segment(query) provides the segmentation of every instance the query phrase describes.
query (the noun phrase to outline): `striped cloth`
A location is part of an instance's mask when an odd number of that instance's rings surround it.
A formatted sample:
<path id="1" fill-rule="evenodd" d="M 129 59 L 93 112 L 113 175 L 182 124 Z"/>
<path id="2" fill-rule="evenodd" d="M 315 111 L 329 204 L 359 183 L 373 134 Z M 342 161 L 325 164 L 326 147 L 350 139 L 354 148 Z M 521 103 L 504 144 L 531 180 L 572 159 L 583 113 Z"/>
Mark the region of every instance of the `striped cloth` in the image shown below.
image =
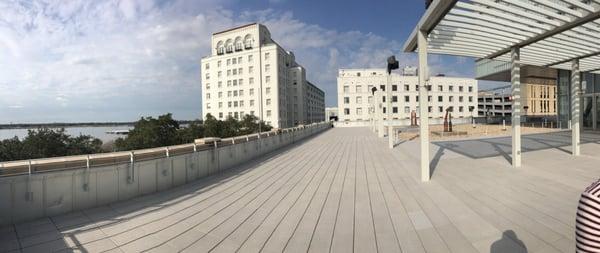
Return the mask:
<path id="1" fill-rule="evenodd" d="M 593 252 L 600 253 L 600 179 L 589 186 L 581 195 L 577 211 L 576 222 L 576 252 Z"/>

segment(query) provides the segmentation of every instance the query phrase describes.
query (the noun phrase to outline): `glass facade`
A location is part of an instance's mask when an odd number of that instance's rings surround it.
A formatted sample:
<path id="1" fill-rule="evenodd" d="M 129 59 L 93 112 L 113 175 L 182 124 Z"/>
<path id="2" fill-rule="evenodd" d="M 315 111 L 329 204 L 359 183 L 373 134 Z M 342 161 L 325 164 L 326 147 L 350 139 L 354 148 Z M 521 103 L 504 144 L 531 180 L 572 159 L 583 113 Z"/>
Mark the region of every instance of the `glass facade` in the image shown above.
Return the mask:
<path id="1" fill-rule="evenodd" d="M 592 128 L 597 128 L 600 124 L 597 124 L 600 119 L 600 96 L 600 74 L 582 73 L 581 77 L 582 83 L 583 95 L 580 102 L 581 102 L 583 115 L 582 119 L 583 127 Z M 557 79 L 558 87 L 557 103 L 558 109 L 558 117 L 559 125 L 563 128 L 568 128 L 568 123 L 571 117 L 571 108 L 570 104 L 571 100 L 571 71 L 565 70 L 559 70 Z"/>

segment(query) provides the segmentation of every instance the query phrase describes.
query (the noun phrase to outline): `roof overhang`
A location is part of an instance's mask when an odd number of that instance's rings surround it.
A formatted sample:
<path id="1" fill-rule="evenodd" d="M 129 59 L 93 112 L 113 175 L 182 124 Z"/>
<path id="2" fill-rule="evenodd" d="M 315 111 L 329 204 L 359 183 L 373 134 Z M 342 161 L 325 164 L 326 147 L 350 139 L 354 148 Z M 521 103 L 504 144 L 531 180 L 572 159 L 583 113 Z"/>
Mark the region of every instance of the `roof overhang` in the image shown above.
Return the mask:
<path id="1" fill-rule="evenodd" d="M 404 45 L 404 52 L 414 52 L 417 48 L 417 33 L 420 29 L 427 34 L 428 49 L 430 53 L 510 61 L 510 50 L 514 47 L 520 47 L 520 59 L 522 64 L 563 69 L 570 69 L 572 60 L 580 60 L 580 71 L 597 71 L 600 67 L 600 34 L 600 0 L 454 0 L 435 0 L 422 17 Z"/>

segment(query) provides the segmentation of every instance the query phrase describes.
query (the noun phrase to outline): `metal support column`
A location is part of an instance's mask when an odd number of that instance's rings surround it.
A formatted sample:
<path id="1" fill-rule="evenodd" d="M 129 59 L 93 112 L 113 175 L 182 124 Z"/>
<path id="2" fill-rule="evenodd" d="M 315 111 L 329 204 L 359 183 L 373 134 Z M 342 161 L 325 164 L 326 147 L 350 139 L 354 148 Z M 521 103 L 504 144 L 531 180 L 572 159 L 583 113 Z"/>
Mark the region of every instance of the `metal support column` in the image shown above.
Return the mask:
<path id="1" fill-rule="evenodd" d="M 421 181 L 425 182 L 430 180 L 431 174 L 430 175 L 429 144 L 429 120 L 427 100 L 427 84 L 428 78 L 427 49 L 428 45 L 426 35 L 424 31 L 418 31 L 418 53 L 419 65 L 418 69 L 419 91 L 419 108 L 420 130 L 420 155 Z"/>
<path id="2" fill-rule="evenodd" d="M 393 133 L 392 114 L 391 97 L 392 99 L 391 84 L 391 74 L 388 73 L 387 77 L 386 88 L 386 102 L 387 122 L 388 146 L 389 148 L 393 148 L 394 139 Z"/>
<path id="3" fill-rule="evenodd" d="M 580 155 L 580 92 L 580 79 L 579 60 L 577 59 L 572 61 L 571 82 L 571 111 L 572 133 L 572 155 L 576 156 Z"/>
<path id="4" fill-rule="evenodd" d="M 520 47 L 513 47 L 511 50 L 511 88 L 512 104 L 511 102 L 512 112 L 512 166 L 516 168 L 521 167 L 521 119 L 520 119 L 522 107 L 521 102 L 520 63 Z"/>

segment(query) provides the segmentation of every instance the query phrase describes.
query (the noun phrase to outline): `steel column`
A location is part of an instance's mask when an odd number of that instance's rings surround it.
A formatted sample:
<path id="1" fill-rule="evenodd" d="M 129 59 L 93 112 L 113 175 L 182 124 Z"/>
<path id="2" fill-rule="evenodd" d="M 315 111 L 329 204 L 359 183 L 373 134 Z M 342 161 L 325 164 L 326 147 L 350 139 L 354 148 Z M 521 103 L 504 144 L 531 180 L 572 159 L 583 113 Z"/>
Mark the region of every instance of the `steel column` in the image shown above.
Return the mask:
<path id="1" fill-rule="evenodd" d="M 521 119 L 520 119 L 522 107 L 521 102 L 520 63 L 520 47 L 513 47 L 511 50 L 511 76 L 512 116 L 512 165 L 516 168 L 521 167 Z"/>
<path id="2" fill-rule="evenodd" d="M 429 146 L 429 120 L 427 100 L 427 87 L 428 75 L 427 50 L 428 46 L 426 35 L 424 31 L 420 30 L 418 32 L 418 52 L 419 66 L 418 70 L 419 90 L 419 108 L 420 130 L 420 155 L 421 181 L 425 182 L 430 180 L 431 174 L 430 175 Z"/>
<path id="3" fill-rule="evenodd" d="M 392 96 L 391 87 L 391 73 L 387 75 L 386 92 L 387 93 L 386 98 L 386 103 L 387 121 L 388 129 L 387 127 L 388 137 L 388 146 L 389 148 L 393 148 L 394 138 L 393 134 L 392 117 L 392 111 L 391 100 Z"/>

